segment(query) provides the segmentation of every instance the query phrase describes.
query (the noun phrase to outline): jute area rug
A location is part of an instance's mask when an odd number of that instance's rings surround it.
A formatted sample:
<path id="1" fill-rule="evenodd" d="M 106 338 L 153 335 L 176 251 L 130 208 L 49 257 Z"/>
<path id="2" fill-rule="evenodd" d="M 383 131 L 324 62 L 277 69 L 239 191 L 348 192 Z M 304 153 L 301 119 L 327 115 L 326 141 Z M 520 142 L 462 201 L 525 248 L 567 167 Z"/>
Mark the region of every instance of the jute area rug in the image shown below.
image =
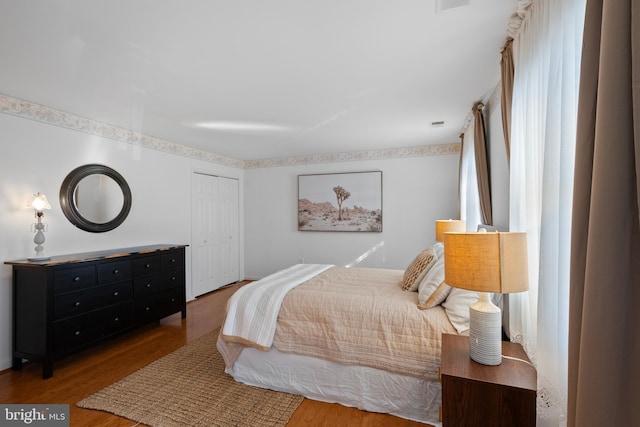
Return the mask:
<path id="1" fill-rule="evenodd" d="M 248 386 L 237 382 L 224 372 L 224 362 L 215 345 L 219 330 L 215 330 L 119 381 L 77 403 L 78 407 L 106 411 L 152 427 L 171 427 L 198 426 L 215 427 L 244 426 L 284 426 L 302 401 L 304 397 Z"/>

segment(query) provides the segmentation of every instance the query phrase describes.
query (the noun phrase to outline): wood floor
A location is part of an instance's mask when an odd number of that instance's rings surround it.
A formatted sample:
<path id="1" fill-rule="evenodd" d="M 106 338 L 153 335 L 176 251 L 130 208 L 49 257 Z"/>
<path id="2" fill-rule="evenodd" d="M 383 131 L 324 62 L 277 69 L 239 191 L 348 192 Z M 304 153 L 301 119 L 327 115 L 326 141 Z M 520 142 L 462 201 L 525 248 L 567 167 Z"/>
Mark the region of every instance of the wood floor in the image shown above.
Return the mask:
<path id="1" fill-rule="evenodd" d="M 54 363 L 54 377 L 42 381 L 42 365 L 38 363 L 27 364 L 19 371 L 7 370 L 0 372 L 0 403 L 45 404 L 65 403 L 70 405 L 70 426 L 100 426 L 129 427 L 136 423 L 105 412 L 77 408 L 75 403 L 130 374 L 221 325 L 226 301 L 241 284 L 227 287 L 187 303 L 187 319 L 181 319 L 179 313 L 164 319 L 160 322 L 119 337 L 80 353 Z M 334 427 L 369 426 L 426 427 L 422 424 L 388 415 L 372 413 L 342 406 L 305 399 L 290 419 L 287 427 L 328 426 Z"/>

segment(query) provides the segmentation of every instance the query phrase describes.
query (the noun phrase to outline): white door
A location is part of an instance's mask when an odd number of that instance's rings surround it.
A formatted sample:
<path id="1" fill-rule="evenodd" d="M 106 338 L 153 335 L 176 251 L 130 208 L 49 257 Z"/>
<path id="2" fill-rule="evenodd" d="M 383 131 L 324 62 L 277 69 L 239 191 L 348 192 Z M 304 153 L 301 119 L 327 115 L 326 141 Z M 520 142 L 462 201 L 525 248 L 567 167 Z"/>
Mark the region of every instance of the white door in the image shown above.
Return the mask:
<path id="1" fill-rule="evenodd" d="M 195 297 L 219 288 L 217 276 L 219 271 L 214 264 L 218 258 L 218 227 L 217 210 L 218 192 L 217 177 L 194 172 L 192 180 L 192 292 Z"/>
<path id="2" fill-rule="evenodd" d="M 193 296 L 198 296 L 217 289 L 222 286 L 239 280 L 238 209 L 238 180 L 213 176 L 194 172 L 192 180 L 192 292 Z"/>
<path id="3" fill-rule="evenodd" d="M 238 241 L 239 235 L 239 212 L 238 205 L 239 201 L 238 180 L 229 178 L 219 177 L 218 182 L 218 187 L 220 230 L 220 277 L 222 285 L 224 285 L 235 282 L 239 280 L 239 245 Z"/>

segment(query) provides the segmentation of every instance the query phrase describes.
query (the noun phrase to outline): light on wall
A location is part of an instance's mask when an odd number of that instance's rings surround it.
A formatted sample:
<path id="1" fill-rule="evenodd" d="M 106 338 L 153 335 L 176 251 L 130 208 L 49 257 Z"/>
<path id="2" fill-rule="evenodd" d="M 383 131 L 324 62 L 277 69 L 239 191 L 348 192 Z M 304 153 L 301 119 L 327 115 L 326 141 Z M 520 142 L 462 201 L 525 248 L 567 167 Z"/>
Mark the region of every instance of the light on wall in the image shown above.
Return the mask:
<path id="1" fill-rule="evenodd" d="M 45 241 L 44 232 L 47 224 L 42 223 L 42 219 L 44 216 L 44 210 L 52 209 L 45 195 L 38 193 L 34 194 L 30 204 L 30 206 L 34 209 L 37 222 L 33 225 L 35 230 L 35 236 L 33 240 L 36 245 L 35 248 L 36 255 L 27 259 L 30 261 L 41 261 L 50 259 L 50 257 L 44 255 L 44 249 L 43 245 Z"/>
<path id="2" fill-rule="evenodd" d="M 516 232 L 449 232 L 444 235 L 445 283 L 453 287 L 479 292 L 479 299 L 470 306 L 470 356 L 474 361 L 487 365 L 498 365 L 502 362 L 501 347 L 501 309 L 494 305 L 489 297 L 489 293 L 509 293 L 526 291 L 528 287 L 528 278 L 526 233 Z"/>

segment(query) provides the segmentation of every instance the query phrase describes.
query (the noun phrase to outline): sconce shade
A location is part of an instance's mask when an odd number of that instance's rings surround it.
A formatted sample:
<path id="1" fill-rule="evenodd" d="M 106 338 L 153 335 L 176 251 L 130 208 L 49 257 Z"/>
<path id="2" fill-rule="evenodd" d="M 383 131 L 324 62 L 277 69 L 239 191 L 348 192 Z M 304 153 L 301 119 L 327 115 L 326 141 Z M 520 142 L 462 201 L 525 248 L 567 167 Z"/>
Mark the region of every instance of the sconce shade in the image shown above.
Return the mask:
<path id="1" fill-rule="evenodd" d="M 521 292 L 528 290 L 528 276 L 526 232 L 492 232 L 478 233 L 474 232 L 454 233 L 450 232 L 444 235 L 445 255 L 445 282 L 450 286 L 478 292 L 503 293 Z"/>
<path id="2" fill-rule="evenodd" d="M 444 232 L 466 232 L 466 220 L 450 220 L 436 220 L 436 241 L 440 242 L 444 242 Z"/>
<path id="3" fill-rule="evenodd" d="M 46 209 L 51 209 L 51 207 L 47 199 L 46 195 L 42 194 L 38 193 L 34 194 L 33 198 L 30 205 L 32 208 L 38 212 L 41 212 Z"/>

